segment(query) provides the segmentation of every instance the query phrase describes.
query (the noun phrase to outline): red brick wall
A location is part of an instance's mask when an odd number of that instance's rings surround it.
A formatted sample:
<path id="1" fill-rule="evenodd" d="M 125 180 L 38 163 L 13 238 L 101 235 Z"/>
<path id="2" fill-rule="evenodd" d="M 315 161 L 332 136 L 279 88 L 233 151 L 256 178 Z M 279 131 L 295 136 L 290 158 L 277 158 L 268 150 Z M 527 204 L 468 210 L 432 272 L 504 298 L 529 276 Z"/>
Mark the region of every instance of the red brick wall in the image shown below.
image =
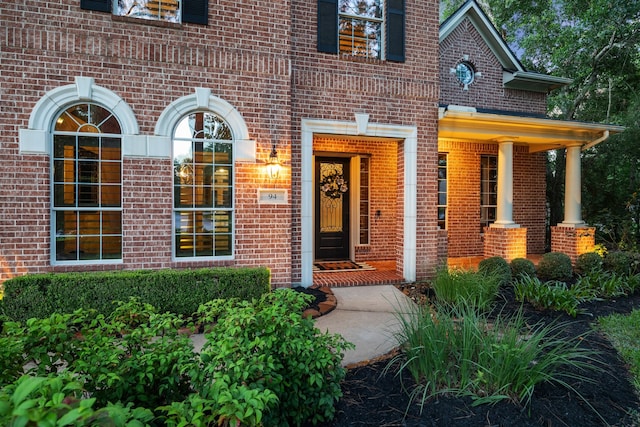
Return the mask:
<path id="1" fill-rule="evenodd" d="M 440 45 L 440 64 L 441 86 L 440 103 L 447 105 L 451 104 L 468 106 L 485 109 L 526 112 L 540 114 L 546 114 L 546 94 L 519 90 L 507 89 L 503 87 L 503 69 L 497 58 L 486 44 L 475 27 L 469 20 L 465 19 Z M 464 56 L 468 54 L 469 60 L 481 74 L 465 91 L 456 78 L 455 74 L 450 72 Z"/>
<path id="2" fill-rule="evenodd" d="M 438 2 L 434 0 L 406 0 L 406 62 L 398 63 L 319 53 L 316 48 L 316 1 L 292 0 L 292 129 L 292 191 L 294 201 L 300 198 L 300 170 L 301 166 L 300 125 L 302 118 L 354 121 L 354 112 L 365 112 L 370 114 L 369 122 L 418 126 L 418 172 L 417 254 L 417 275 L 422 278 L 432 271 L 437 262 L 436 179 L 437 149 L 438 57 Z M 298 260 L 300 256 L 300 205 L 293 205 L 293 281 L 300 277 Z M 402 181 L 398 182 L 396 206 L 403 206 Z M 402 260 L 402 240 L 396 236 L 396 260 Z M 402 216 L 398 214 L 396 235 L 402 236 Z M 399 145 L 398 162 L 402 168 L 403 146 Z M 402 169 L 398 169 L 398 178 L 403 177 Z"/>
<path id="3" fill-rule="evenodd" d="M 439 152 L 448 153 L 448 203 L 447 208 L 448 220 L 447 227 L 448 235 L 449 257 L 483 256 L 485 246 L 480 227 L 480 156 L 485 155 L 498 155 L 498 145 L 449 141 L 440 141 Z M 528 253 L 544 253 L 546 188 L 545 177 L 545 153 L 528 153 L 527 148 L 523 146 L 514 146 L 513 187 L 514 196 L 513 211 L 513 220 L 522 227 L 527 228 L 526 236 Z"/>
<path id="4" fill-rule="evenodd" d="M 300 120 L 305 117 L 352 121 L 354 111 L 368 111 L 371 122 L 418 126 L 418 165 L 417 271 L 420 278 L 429 272 L 437 261 L 436 191 L 438 72 L 438 1 L 411 0 L 406 2 L 406 63 L 395 63 L 323 54 L 316 51 L 316 2 L 289 0 L 276 2 L 264 0 L 209 1 L 209 25 L 155 25 L 148 21 L 114 18 L 110 14 L 81 10 L 77 0 L 3 2 L 0 17 L 1 74 L 0 139 L 3 172 L 0 176 L 0 198 L 2 242 L 0 249 L 0 281 L 23 273 L 51 271 L 49 243 L 49 156 L 18 154 L 18 130 L 28 128 L 29 116 L 35 105 L 48 91 L 73 83 L 76 76 L 94 77 L 96 84 L 114 92 L 131 106 L 143 135 L 152 135 L 160 113 L 174 100 L 193 93 L 195 87 L 204 87 L 234 106 L 245 119 L 251 138 L 257 141 L 258 162 L 266 158 L 273 143 L 277 143 L 279 156 L 286 166 L 277 182 L 268 181 L 257 164 L 235 164 L 235 260 L 228 262 L 172 262 L 171 257 L 171 160 L 125 157 L 123 164 L 123 265 L 112 266 L 59 267 L 55 270 L 179 267 L 218 265 L 254 266 L 265 265 L 271 268 L 276 287 L 300 281 Z M 287 205 L 258 205 L 256 191 L 260 187 L 289 189 Z M 402 207 L 402 172 L 400 168 L 395 204 Z M 396 206 L 396 236 L 401 235 L 403 225 Z M 402 242 L 395 238 L 395 254 L 401 260 Z M 398 160 L 404 158 L 399 144 Z"/>
<path id="5" fill-rule="evenodd" d="M 29 116 L 35 105 L 48 91 L 73 83 L 76 76 L 94 77 L 96 84 L 114 92 L 130 105 L 140 126 L 140 135 L 152 135 L 159 115 L 174 99 L 193 94 L 196 87 L 211 88 L 212 93 L 234 105 L 246 121 L 251 138 L 257 141 L 259 161 L 266 158 L 273 142 L 277 142 L 280 158 L 288 162 L 291 140 L 290 3 L 261 0 L 210 2 L 209 26 L 187 24 L 158 26 L 149 21 L 113 18 L 110 14 L 80 10 L 79 1 L 56 0 L 52 1 L 26 0 L 19 2 L 3 2 L 0 23 L 1 74 L 0 139 L 3 172 L 0 176 L 0 200 L 2 243 L 0 250 L 0 281 L 23 273 L 51 271 L 49 241 L 49 157 L 45 155 L 19 155 L 18 150 L 18 130 L 28 128 Z M 267 180 L 257 164 L 236 164 L 235 221 L 236 225 L 235 260 L 231 262 L 172 262 L 171 257 L 171 161 L 166 159 L 123 158 L 123 264 L 118 266 L 55 267 L 55 270 L 83 270 L 181 267 L 201 267 L 213 265 L 267 266 L 272 269 L 274 285 L 291 284 L 291 205 L 257 205 L 257 187 L 288 188 L 292 174 L 285 170 L 276 184 Z"/>
<path id="6" fill-rule="evenodd" d="M 503 228 L 485 227 L 484 232 L 484 257 L 491 257 L 498 256 L 508 261 L 518 258 L 526 258 L 527 254 L 527 229 L 523 227 L 517 228 Z"/>

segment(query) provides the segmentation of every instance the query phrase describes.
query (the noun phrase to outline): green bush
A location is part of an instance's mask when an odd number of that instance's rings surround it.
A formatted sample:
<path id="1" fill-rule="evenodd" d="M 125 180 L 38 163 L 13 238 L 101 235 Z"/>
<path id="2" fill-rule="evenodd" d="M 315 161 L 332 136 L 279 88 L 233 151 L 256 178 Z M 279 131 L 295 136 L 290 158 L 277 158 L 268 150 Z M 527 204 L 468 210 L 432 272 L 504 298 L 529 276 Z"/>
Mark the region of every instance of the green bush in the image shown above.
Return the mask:
<path id="1" fill-rule="evenodd" d="M 498 277 L 502 285 L 511 282 L 511 270 L 508 262 L 501 257 L 496 256 L 488 258 L 484 259 L 479 263 L 478 267 L 478 271 L 487 275 L 494 275 Z"/>
<path id="2" fill-rule="evenodd" d="M 510 263 L 511 272 L 514 279 L 519 279 L 525 276 L 533 277 L 536 273 L 536 268 L 533 262 L 525 258 L 514 258 Z"/>
<path id="3" fill-rule="evenodd" d="M 236 298 L 247 299 L 256 298 L 270 290 L 269 270 L 265 268 L 208 268 L 193 270 L 176 270 L 54 273 L 22 276 L 11 279 L 4 283 L 5 294 L 3 301 L 4 314 L 14 320 L 23 322 L 30 318 L 44 318 L 54 313 L 71 313 L 80 308 L 93 309 L 106 316 L 114 310 L 113 301 L 127 301 L 134 296 L 141 301 L 152 305 L 162 312 L 168 311 L 186 317 L 192 315 L 202 303 L 218 298 Z"/>
<path id="4" fill-rule="evenodd" d="M 538 264 L 536 272 L 541 279 L 547 281 L 551 280 L 566 281 L 572 278 L 573 274 L 572 262 L 568 255 L 558 252 L 551 252 L 543 255 Z"/>
<path id="5" fill-rule="evenodd" d="M 438 270 L 435 279 L 432 284 L 436 299 L 442 306 L 454 306 L 461 303 L 470 304 L 482 311 L 490 309 L 498 294 L 502 278 L 497 275 L 494 275 L 471 271 L 461 270 L 450 270 L 445 267 Z"/>
<path id="6" fill-rule="evenodd" d="M 302 310 L 310 297 L 291 290 L 270 292 L 257 300 L 215 300 L 202 307 L 197 318 L 213 321 L 202 354 L 195 353 L 188 337 L 177 331 L 184 320 L 172 313 L 159 314 L 154 307 L 134 299 L 119 305 L 108 318 L 91 310 L 78 310 L 74 313 L 54 314 L 45 319 L 29 319 L 25 326 L 17 322 L 4 322 L 0 335 L 0 382 L 0 425 L 26 425 L 29 420 L 40 425 L 81 425 L 139 426 L 152 414 L 154 425 L 172 426 L 201 425 L 263 425 L 268 426 L 314 424 L 333 418 L 335 402 L 341 397 L 340 383 L 346 371 L 341 365 L 344 350 L 351 346 L 340 336 L 319 332 L 311 319 L 302 317 Z"/>
<path id="7" fill-rule="evenodd" d="M 248 384 L 258 391 L 270 390 L 278 398 L 264 413 L 264 425 L 300 425 L 305 422 L 315 423 L 331 420 L 334 415 L 334 404 L 341 396 L 340 382 L 347 372 L 341 365 L 344 350 L 351 347 L 341 336 L 322 333 L 315 328 L 313 319 L 301 317 L 302 312 L 310 297 L 288 289 L 282 289 L 265 295 L 258 301 L 253 302 L 232 300 L 225 302 L 213 301 L 198 313 L 205 318 L 218 320 L 206 336 L 207 342 L 201 352 L 204 368 L 196 384 L 203 390 L 206 384 L 237 386 Z"/>
<path id="8" fill-rule="evenodd" d="M 147 409 L 108 403 L 105 407 L 94 409 L 96 398 L 85 398 L 81 382 L 73 379 L 69 374 L 63 374 L 59 376 L 43 377 L 22 376 L 16 383 L 3 387 L 0 392 L 0 424 L 6 426 L 22 426 L 26 425 L 51 426 L 111 426 L 118 427 L 147 425 L 154 417 L 153 413 Z"/>
<path id="9" fill-rule="evenodd" d="M 576 272 L 580 275 L 587 275 L 593 272 L 601 270 L 603 265 L 603 258 L 596 252 L 587 252 L 589 253 L 584 253 L 578 256 L 575 267 Z"/>
<path id="10" fill-rule="evenodd" d="M 640 273 L 640 254 L 623 251 L 616 251 L 612 252 L 608 252 L 603 259 L 603 268 L 608 271 L 620 275 L 628 276 Z"/>

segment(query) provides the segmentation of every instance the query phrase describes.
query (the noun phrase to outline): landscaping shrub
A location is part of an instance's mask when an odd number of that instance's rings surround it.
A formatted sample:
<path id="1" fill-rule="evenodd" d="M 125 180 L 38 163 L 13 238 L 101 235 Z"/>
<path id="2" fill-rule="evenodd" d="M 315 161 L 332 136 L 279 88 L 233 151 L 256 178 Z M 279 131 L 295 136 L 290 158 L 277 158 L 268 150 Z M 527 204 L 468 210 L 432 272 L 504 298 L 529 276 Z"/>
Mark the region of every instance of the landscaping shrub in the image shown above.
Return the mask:
<path id="1" fill-rule="evenodd" d="M 612 252 L 608 252 L 605 256 L 603 262 L 603 268 L 606 270 L 617 274 L 626 276 L 633 275 L 640 273 L 640 254 L 623 251 L 616 251 Z"/>
<path id="2" fill-rule="evenodd" d="M 224 302 L 214 301 L 198 312 L 206 319 L 218 319 L 207 336 L 207 341 L 201 353 L 204 367 L 196 383 L 200 389 L 206 390 L 207 385 L 229 384 L 239 387 L 247 383 L 260 392 L 268 390 L 274 393 L 277 399 L 264 413 L 264 425 L 299 425 L 306 421 L 314 423 L 331 420 L 334 415 L 334 405 L 341 396 L 340 382 L 347 372 L 341 365 L 344 350 L 350 347 L 341 336 L 322 333 L 315 328 L 312 319 L 302 317 L 301 313 L 311 297 L 288 289 L 281 289 L 265 295 L 258 301 L 253 302 L 232 300 Z"/>
<path id="3" fill-rule="evenodd" d="M 502 285 L 511 282 L 511 270 L 508 262 L 501 257 L 495 256 L 481 260 L 478 266 L 478 271 L 487 275 L 494 275 L 498 277 Z"/>
<path id="4" fill-rule="evenodd" d="M 24 326 L 17 322 L 4 322 L 0 335 L 0 425 L 26 425 L 29 420 L 40 425 L 89 425 L 140 426 L 153 416 L 153 425 L 174 426 L 199 425 L 262 425 L 269 426 L 315 424 L 333 418 L 335 402 L 341 397 L 340 383 L 347 371 L 341 366 L 344 350 L 351 346 L 340 336 L 319 332 L 312 319 L 302 317 L 302 310 L 310 297 L 288 289 L 273 292 L 251 301 L 237 299 L 212 301 L 199 311 L 199 318 L 213 321 L 202 354 L 195 353 L 188 337 L 177 330 L 184 320 L 172 313 L 160 313 L 152 306 L 135 299 L 122 303 L 107 317 L 92 310 L 79 309 L 73 313 L 54 314 L 44 319 L 29 319 Z M 112 416 L 103 424 L 101 419 Z"/>
<path id="5" fill-rule="evenodd" d="M 400 373 L 407 369 L 418 386 L 411 393 L 412 399 L 424 404 L 428 399 L 441 394 L 452 394 L 458 396 L 471 396 L 475 404 L 491 403 L 506 399 L 513 400 L 525 405 L 529 403 L 537 385 L 546 382 L 567 386 L 566 380 L 577 378 L 566 368 L 598 369 L 593 363 L 593 353 L 580 347 L 581 336 L 568 339 L 560 335 L 564 324 L 529 326 L 521 313 L 511 318 L 498 317 L 490 321 L 486 315 L 478 313 L 475 308 L 460 303 L 454 310 L 419 306 L 408 308 L 398 315 L 402 330 L 396 338 L 404 352 L 387 364 L 387 369 L 399 367 Z"/>
<path id="6" fill-rule="evenodd" d="M 533 277 L 536 273 L 536 269 L 533 262 L 525 258 L 514 258 L 510 263 L 511 273 L 513 278 L 517 280 L 525 276 L 529 276 Z"/>
<path id="7" fill-rule="evenodd" d="M 543 255 L 539 262 L 536 270 L 538 277 L 545 281 L 550 280 L 567 281 L 572 278 L 573 274 L 572 262 L 568 255 L 560 252 L 551 252 Z"/>
<path id="8" fill-rule="evenodd" d="M 113 301 L 127 301 L 132 297 L 138 298 L 143 302 L 151 304 L 162 312 L 168 311 L 186 317 L 192 315 L 202 303 L 218 298 L 236 298 L 247 299 L 256 298 L 270 290 L 269 270 L 265 268 L 209 268 L 193 270 L 148 270 L 136 271 L 55 273 L 22 276 L 11 279 L 4 283 L 5 292 L 3 303 L 4 314 L 14 320 L 23 322 L 31 317 L 44 318 L 54 313 L 70 313 L 80 308 L 93 309 L 106 316 L 114 310 Z"/>
<path id="9" fill-rule="evenodd" d="M 501 281 L 501 277 L 494 275 L 471 271 L 461 270 L 449 270 L 445 267 L 438 270 L 432 285 L 437 301 L 443 306 L 454 306 L 460 303 L 470 304 L 480 310 L 487 310 L 491 307 L 497 296 Z"/>
<path id="10" fill-rule="evenodd" d="M 581 275 L 587 275 L 593 272 L 598 271 L 602 269 L 603 262 L 603 258 L 596 252 L 587 252 L 589 253 L 584 253 L 578 256 L 575 267 L 576 272 Z"/>

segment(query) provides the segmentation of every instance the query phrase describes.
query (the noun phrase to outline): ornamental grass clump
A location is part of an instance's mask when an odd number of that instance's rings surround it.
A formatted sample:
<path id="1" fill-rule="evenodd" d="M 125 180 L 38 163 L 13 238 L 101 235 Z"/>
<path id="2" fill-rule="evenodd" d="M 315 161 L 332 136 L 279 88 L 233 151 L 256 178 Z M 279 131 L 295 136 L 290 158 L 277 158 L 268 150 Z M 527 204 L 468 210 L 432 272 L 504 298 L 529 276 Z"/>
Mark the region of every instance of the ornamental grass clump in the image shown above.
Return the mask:
<path id="1" fill-rule="evenodd" d="M 486 272 L 478 272 L 462 270 L 450 270 L 446 268 L 442 268 L 437 271 L 436 277 L 432 284 L 436 299 L 442 306 L 454 306 L 462 302 L 469 304 L 482 311 L 490 309 L 497 297 L 502 278 L 498 275 Z"/>
<path id="2" fill-rule="evenodd" d="M 495 320 L 479 312 L 471 305 L 462 302 L 454 307 L 440 307 L 418 306 L 404 310 L 398 317 L 402 329 L 396 338 L 403 351 L 387 365 L 386 370 L 397 369 L 400 377 L 403 371 L 408 371 L 416 384 L 410 391 L 412 401 L 418 401 L 422 406 L 430 399 L 439 395 L 471 396 L 475 405 L 511 400 L 527 406 L 537 385 L 547 382 L 571 388 L 567 380 L 577 378 L 584 381 L 587 379 L 579 374 L 580 370 L 595 369 L 594 352 L 579 347 L 583 336 L 571 338 L 562 335 L 564 324 L 560 323 L 545 326 L 540 324 L 529 327 L 521 312 L 511 317 L 498 316 Z"/>

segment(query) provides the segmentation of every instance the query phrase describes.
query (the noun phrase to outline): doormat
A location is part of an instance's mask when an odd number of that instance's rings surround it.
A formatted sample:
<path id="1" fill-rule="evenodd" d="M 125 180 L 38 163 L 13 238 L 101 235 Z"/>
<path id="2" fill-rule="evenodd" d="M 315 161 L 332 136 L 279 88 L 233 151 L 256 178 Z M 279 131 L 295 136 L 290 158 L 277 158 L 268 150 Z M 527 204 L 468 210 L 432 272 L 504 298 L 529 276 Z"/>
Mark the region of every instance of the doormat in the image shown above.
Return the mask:
<path id="1" fill-rule="evenodd" d="M 318 262 L 314 263 L 313 270 L 317 272 L 334 272 L 357 271 L 370 271 L 376 269 L 365 263 L 358 263 L 347 260 L 345 261 L 336 261 Z"/>

